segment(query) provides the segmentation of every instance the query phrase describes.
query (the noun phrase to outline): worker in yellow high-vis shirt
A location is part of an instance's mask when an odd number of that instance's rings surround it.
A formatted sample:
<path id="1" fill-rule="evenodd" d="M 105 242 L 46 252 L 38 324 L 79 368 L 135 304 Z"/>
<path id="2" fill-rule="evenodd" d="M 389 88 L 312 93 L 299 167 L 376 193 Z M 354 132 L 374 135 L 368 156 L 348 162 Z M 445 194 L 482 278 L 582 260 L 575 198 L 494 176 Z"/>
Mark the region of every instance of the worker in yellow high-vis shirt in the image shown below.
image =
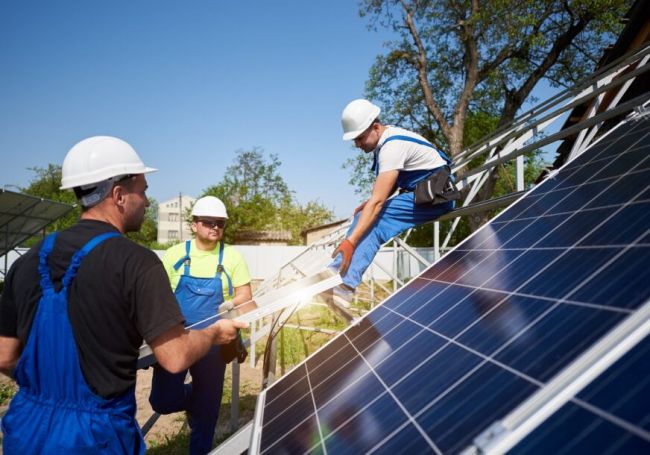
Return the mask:
<path id="1" fill-rule="evenodd" d="M 252 299 L 249 270 L 241 254 L 233 247 L 222 242 L 228 216 L 225 205 L 217 197 L 207 196 L 198 200 L 193 207 L 191 227 L 195 238 L 171 247 L 164 253 L 163 262 L 187 325 L 191 326 L 216 315 L 224 301 L 228 300 L 236 306 Z M 165 414 L 187 410 L 190 429 L 190 454 L 202 454 L 210 452 L 220 406 L 226 364 L 234 358 L 226 355 L 226 347 L 215 346 L 204 357 L 189 368 L 192 379 L 192 384 L 184 384 L 186 371 L 172 375 L 158 366 L 154 369 L 150 402 L 155 411 Z M 242 341 L 238 338 L 235 343 Z"/>

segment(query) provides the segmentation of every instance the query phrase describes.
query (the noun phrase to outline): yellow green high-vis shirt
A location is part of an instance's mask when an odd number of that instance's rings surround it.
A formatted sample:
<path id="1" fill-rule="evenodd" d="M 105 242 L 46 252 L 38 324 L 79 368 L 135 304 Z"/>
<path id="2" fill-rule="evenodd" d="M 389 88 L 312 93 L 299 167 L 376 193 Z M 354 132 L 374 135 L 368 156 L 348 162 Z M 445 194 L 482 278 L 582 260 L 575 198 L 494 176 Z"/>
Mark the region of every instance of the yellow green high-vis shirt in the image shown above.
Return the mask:
<path id="1" fill-rule="evenodd" d="M 218 263 L 219 243 L 213 251 L 205 251 L 197 249 L 195 240 L 191 240 L 190 256 L 191 260 L 190 265 L 190 275 L 201 278 L 210 278 L 215 276 Z M 251 280 L 250 273 L 242 255 L 235 248 L 225 243 L 222 264 L 228 275 L 231 279 L 233 288 L 248 284 Z M 183 264 L 175 271 L 173 265 L 186 255 L 186 250 L 185 242 L 181 242 L 165 251 L 162 260 L 174 291 L 184 271 Z M 224 300 L 229 300 L 233 297 L 228 296 L 228 281 L 224 273 L 221 275 Z"/>

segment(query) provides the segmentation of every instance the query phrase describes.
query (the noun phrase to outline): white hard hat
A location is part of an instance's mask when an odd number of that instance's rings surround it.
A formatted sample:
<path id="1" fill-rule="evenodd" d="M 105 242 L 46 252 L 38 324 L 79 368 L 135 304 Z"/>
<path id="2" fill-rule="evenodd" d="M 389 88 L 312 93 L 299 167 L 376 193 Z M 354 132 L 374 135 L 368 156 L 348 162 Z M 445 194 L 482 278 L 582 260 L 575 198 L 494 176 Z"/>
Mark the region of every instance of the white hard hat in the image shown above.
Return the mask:
<path id="1" fill-rule="evenodd" d="M 192 209 L 191 215 L 195 217 L 205 216 L 209 217 L 228 218 L 226 208 L 223 202 L 219 198 L 212 196 L 206 196 L 197 200 Z"/>
<path id="2" fill-rule="evenodd" d="M 143 174 L 155 171 L 158 169 L 146 167 L 134 149 L 126 142 L 116 137 L 104 136 L 95 136 L 83 140 L 72 147 L 67 154 L 62 165 L 62 182 L 61 189 L 67 189 L 86 186 L 102 182 L 114 177 L 132 174 Z"/>
<path id="3" fill-rule="evenodd" d="M 341 117 L 341 121 L 344 133 L 343 140 L 353 140 L 367 129 L 375 119 L 379 116 L 381 109 L 377 106 L 365 99 L 357 99 L 350 102 L 344 109 Z"/>

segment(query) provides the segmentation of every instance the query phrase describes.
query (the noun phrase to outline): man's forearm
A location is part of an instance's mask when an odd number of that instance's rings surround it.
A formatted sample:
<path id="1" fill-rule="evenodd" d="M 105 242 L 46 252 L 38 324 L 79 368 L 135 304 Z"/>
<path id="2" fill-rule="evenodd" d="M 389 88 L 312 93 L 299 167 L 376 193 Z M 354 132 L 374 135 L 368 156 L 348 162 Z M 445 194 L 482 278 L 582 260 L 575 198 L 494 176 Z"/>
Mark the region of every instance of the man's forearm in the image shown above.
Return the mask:
<path id="1" fill-rule="evenodd" d="M 213 344 L 220 327 L 213 325 L 201 330 L 188 330 L 179 325 L 167 331 L 154 341 L 151 345 L 153 351 L 160 365 L 171 373 L 176 373 L 186 369 L 206 354 Z"/>
<path id="2" fill-rule="evenodd" d="M 373 224 L 381 211 L 384 201 L 374 200 L 370 199 L 366 204 L 353 231 L 348 238 L 352 243 L 356 246 Z"/>
<path id="3" fill-rule="evenodd" d="M 0 373 L 1 373 L 13 379 L 14 372 L 20 357 L 22 350 L 22 345 L 18 338 L 0 336 Z"/>
<path id="4" fill-rule="evenodd" d="M 180 324 L 171 328 L 156 338 L 150 345 L 159 364 L 168 371 L 172 373 L 177 373 L 186 369 L 206 354 L 213 344 L 226 344 L 237 336 L 237 329 L 249 327 L 247 323 L 228 320 L 219 320 L 214 324 L 201 330 L 187 330 Z"/>

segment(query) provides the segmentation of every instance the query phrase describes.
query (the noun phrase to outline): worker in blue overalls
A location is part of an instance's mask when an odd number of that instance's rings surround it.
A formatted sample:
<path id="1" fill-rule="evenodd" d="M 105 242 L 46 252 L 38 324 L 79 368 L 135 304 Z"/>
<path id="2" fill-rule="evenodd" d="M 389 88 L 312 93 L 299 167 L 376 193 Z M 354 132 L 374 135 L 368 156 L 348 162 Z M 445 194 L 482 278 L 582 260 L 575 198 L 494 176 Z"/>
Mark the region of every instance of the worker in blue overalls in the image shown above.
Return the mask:
<path id="1" fill-rule="evenodd" d="M 173 372 L 181 371 L 201 357 L 215 344 L 230 343 L 245 324 L 224 319 L 200 331 L 187 331 L 161 262 L 154 252 L 129 240 L 123 233 L 140 230 L 148 204 L 145 174 L 156 170 L 145 166 L 131 146 L 117 137 L 98 136 L 82 140 L 68 152 L 62 167 L 62 189 L 73 189 L 82 208 L 81 219 L 70 228 L 49 235 L 17 260 L 8 272 L 0 304 L 0 372 L 15 379 L 19 389 L 2 421 L 3 454 L 143 454 L 146 448 L 136 420 L 135 382 L 139 349 L 144 339 L 150 346 L 159 364 Z"/>
<path id="2" fill-rule="evenodd" d="M 233 247 L 222 241 L 228 216 L 225 206 L 221 200 L 213 196 L 206 196 L 196 201 L 193 207 L 191 228 L 195 238 L 168 248 L 163 257 L 163 262 L 187 325 L 191 326 L 218 315 L 220 305 L 227 299 L 230 307 L 235 306 L 239 307 L 252 299 L 249 270 L 241 254 Z M 227 347 L 215 346 L 207 355 L 188 368 L 192 379 L 191 384 L 185 384 L 187 370 L 172 375 L 161 367 L 154 367 L 150 400 L 153 409 L 163 415 L 186 410 L 190 429 L 190 454 L 205 454 L 211 450 L 221 402 L 226 362 L 233 359 L 224 356 Z"/>
<path id="3" fill-rule="evenodd" d="M 339 295 L 352 294 L 361 281 L 363 274 L 371 263 L 382 244 L 405 230 L 435 219 L 454 208 L 454 201 L 437 204 L 416 204 L 414 193 L 416 184 L 441 171 L 450 164 L 449 159 L 418 134 L 398 127 L 382 124 L 379 119 L 380 108 L 365 99 L 358 99 L 349 103 L 342 112 L 343 140 L 354 140 L 355 146 L 367 153 L 374 152 L 373 170 L 376 176 L 370 198 L 355 210 L 353 222 L 344 239 L 333 252 L 335 259 L 329 267 L 339 270 L 344 284 L 336 290 Z M 390 197 L 397 189 L 400 194 Z"/>

